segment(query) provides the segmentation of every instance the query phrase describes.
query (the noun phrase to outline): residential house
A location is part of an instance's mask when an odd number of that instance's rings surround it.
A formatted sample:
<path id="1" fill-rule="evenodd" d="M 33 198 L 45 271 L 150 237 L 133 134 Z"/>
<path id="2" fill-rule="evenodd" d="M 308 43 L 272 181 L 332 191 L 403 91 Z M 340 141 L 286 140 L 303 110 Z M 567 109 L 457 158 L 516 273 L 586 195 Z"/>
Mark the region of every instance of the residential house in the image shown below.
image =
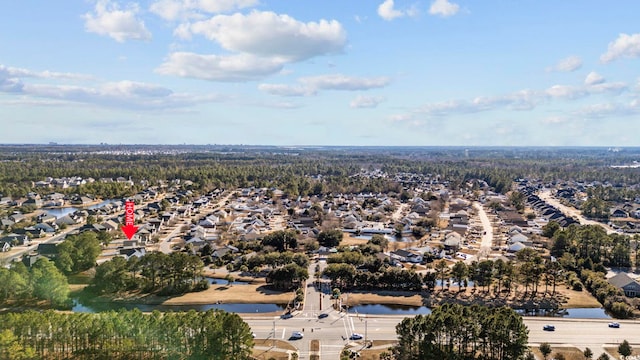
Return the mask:
<path id="1" fill-rule="evenodd" d="M 399 249 L 389 253 L 391 259 L 397 260 L 403 262 L 419 263 L 423 261 L 423 256 L 419 254 L 404 250 L 405 249 Z"/>
<path id="2" fill-rule="evenodd" d="M 58 253 L 58 243 L 42 243 L 38 245 L 37 252 L 40 255 L 46 257 L 50 259 L 54 259 L 57 257 Z"/>
<path id="3" fill-rule="evenodd" d="M 132 248 L 120 249 L 119 251 L 119 255 L 123 257 L 127 260 L 128 260 L 133 257 L 135 257 L 139 258 L 145 255 L 146 251 L 144 247 L 141 247 L 137 248 Z"/>
<path id="4" fill-rule="evenodd" d="M 0 242 L 6 242 L 13 246 L 25 246 L 29 245 L 31 241 L 30 241 L 29 237 L 24 234 L 20 234 L 12 233 L 0 238 Z"/>
<path id="5" fill-rule="evenodd" d="M 618 273 L 618 274 L 608 279 L 608 282 L 624 292 L 625 296 L 630 297 L 635 297 L 640 296 L 640 283 L 630 277 L 625 273 Z"/>

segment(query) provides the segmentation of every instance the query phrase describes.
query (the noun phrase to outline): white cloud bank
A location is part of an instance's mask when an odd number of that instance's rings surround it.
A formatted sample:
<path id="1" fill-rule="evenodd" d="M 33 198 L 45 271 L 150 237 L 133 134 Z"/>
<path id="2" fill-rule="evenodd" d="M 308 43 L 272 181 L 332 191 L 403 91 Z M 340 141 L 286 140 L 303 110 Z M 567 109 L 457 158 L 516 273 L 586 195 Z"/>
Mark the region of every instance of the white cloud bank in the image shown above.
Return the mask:
<path id="1" fill-rule="evenodd" d="M 176 29 L 175 34 L 184 39 L 188 39 L 195 35 L 200 35 L 216 43 L 224 49 L 235 54 L 231 55 L 206 55 L 184 52 L 171 53 L 168 58 L 156 71 L 163 74 L 217 81 L 243 81 L 257 79 L 280 71 L 285 64 L 307 60 L 314 57 L 339 53 L 343 52 L 346 42 L 346 33 L 339 21 L 322 19 L 316 22 L 301 22 L 287 15 L 282 15 L 267 11 L 263 12 L 254 10 L 248 14 L 218 15 L 206 20 L 183 24 Z"/>
<path id="2" fill-rule="evenodd" d="M 621 33 L 616 40 L 609 44 L 607 52 L 600 56 L 600 61 L 603 63 L 608 63 L 621 58 L 640 58 L 640 33 L 631 35 Z"/>
<path id="3" fill-rule="evenodd" d="M 119 42 L 124 42 L 127 40 L 150 40 L 152 36 L 145 26 L 144 22 L 137 17 L 139 10 L 138 4 L 130 4 L 124 9 L 120 9 L 119 5 L 108 0 L 98 0 L 95 6 L 93 13 L 88 13 L 83 16 L 85 23 L 85 31 L 110 37 Z"/>
<path id="4" fill-rule="evenodd" d="M 229 12 L 246 8 L 252 7 L 258 4 L 258 0 L 159 0 L 150 5 L 150 11 L 164 19 L 170 21 L 183 20 L 202 17 L 206 14 L 216 14 Z"/>
<path id="5" fill-rule="evenodd" d="M 187 107 L 196 104 L 222 101 L 229 98 L 218 94 L 211 94 L 195 95 L 183 93 L 174 93 L 171 89 L 158 85 L 125 80 L 121 81 L 101 83 L 95 86 L 84 86 L 65 84 L 42 84 L 29 82 L 25 80 L 32 79 L 84 80 L 91 78 L 85 75 L 79 74 L 52 72 L 38 72 L 26 69 L 7 67 L 0 64 L 0 93 L 6 93 L 23 97 L 18 101 L 12 103 L 38 103 L 52 105 L 87 104 L 111 108 L 117 108 L 133 110 L 155 110 Z M 33 99 L 44 99 L 44 101 L 37 101 Z"/>

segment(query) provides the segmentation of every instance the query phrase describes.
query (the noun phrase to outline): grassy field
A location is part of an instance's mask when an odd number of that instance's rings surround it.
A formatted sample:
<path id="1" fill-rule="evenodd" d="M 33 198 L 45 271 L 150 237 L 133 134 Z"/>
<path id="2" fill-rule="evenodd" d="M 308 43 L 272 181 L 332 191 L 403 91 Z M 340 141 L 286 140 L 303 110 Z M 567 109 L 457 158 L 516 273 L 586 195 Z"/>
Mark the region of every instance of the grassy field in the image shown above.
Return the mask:
<path id="1" fill-rule="evenodd" d="M 557 354 L 563 354 L 566 360 L 584 360 L 583 352 L 579 349 L 574 347 L 557 347 L 551 346 L 552 352 L 549 358 L 553 358 Z M 537 359 L 543 359 L 542 353 L 540 351 L 538 347 L 532 347 L 529 349 L 533 352 Z M 593 358 L 595 359 L 600 354 L 595 354 Z"/>
<path id="2" fill-rule="evenodd" d="M 279 340 L 275 340 L 275 347 L 273 340 L 269 339 L 255 339 L 254 342 L 255 346 L 253 350 L 253 355 L 255 359 L 264 359 L 289 360 L 289 355 L 286 351 L 296 351 L 297 349 L 290 344 L 284 341 Z"/>

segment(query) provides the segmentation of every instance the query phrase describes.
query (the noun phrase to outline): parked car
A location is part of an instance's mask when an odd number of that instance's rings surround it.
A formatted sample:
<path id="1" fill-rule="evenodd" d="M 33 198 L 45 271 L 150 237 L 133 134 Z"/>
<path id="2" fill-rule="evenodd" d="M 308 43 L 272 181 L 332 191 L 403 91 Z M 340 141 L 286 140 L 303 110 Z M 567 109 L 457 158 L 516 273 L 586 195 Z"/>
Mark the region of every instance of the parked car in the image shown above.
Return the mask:
<path id="1" fill-rule="evenodd" d="M 620 328 L 620 324 L 617 322 L 610 322 L 609 324 L 608 322 L 608 327 L 611 328 Z"/>
<path id="2" fill-rule="evenodd" d="M 360 334 L 358 333 L 352 333 L 350 337 L 351 340 L 359 340 L 363 338 L 364 337 Z"/>
<path id="3" fill-rule="evenodd" d="M 544 331 L 555 331 L 555 327 L 556 326 L 552 325 L 546 324 L 548 325 L 544 325 L 543 328 Z"/>
<path id="4" fill-rule="evenodd" d="M 303 338 L 303 333 L 298 331 L 294 331 L 291 336 L 290 339 L 294 340 L 298 340 Z"/>
<path id="5" fill-rule="evenodd" d="M 318 315 L 318 319 L 322 319 L 328 317 L 328 314 L 326 313 L 322 313 Z"/>

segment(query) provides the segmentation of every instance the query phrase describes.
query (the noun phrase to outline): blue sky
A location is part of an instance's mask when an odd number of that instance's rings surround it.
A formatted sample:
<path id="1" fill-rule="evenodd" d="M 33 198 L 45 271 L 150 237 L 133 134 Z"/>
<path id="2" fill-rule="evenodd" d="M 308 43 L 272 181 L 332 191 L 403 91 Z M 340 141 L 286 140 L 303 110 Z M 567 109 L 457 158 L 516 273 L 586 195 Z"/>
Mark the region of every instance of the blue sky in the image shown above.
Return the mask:
<path id="1" fill-rule="evenodd" d="M 640 3 L 636 0 L 603 1 L 461 0 L 317 0 L 64 0 L 6 1 L 0 14 L 0 143 L 81 143 L 337 145 L 588 146 L 640 146 Z"/>

